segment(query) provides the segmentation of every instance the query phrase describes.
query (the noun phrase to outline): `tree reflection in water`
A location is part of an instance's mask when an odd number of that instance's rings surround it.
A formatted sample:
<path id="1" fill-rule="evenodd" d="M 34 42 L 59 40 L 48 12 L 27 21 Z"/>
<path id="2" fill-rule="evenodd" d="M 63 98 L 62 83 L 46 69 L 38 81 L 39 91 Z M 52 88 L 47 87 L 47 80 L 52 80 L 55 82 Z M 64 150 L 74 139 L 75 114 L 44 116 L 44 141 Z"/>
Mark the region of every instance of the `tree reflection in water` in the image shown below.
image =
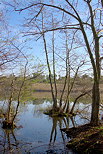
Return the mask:
<path id="1" fill-rule="evenodd" d="M 14 130 L 5 129 L 4 131 L 3 129 L 3 133 L 4 133 L 1 139 L 2 144 L 0 144 L 0 153 L 4 153 L 3 154 L 5 153 L 17 151 L 16 152 L 19 150 L 18 144 L 19 146 L 19 143 L 16 138 L 14 132 Z"/>
<path id="2" fill-rule="evenodd" d="M 51 153 L 55 153 L 56 152 L 54 147 L 59 145 L 60 147 L 61 143 L 61 142 L 56 144 L 56 139 L 58 131 L 57 132 L 58 126 L 61 134 L 61 135 L 65 151 L 62 152 L 67 152 L 68 154 L 68 151 L 71 152 L 70 150 L 66 148 L 66 143 L 67 139 L 65 138 L 67 138 L 66 134 L 62 131 L 62 128 L 69 128 L 71 124 L 74 128 L 75 126 L 75 122 L 73 117 L 52 117 L 52 127 L 50 137 L 49 146 L 47 152 L 46 150 L 47 154 Z"/>
<path id="3" fill-rule="evenodd" d="M 15 153 L 19 154 L 24 153 L 40 153 L 44 152 L 45 154 L 48 153 L 57 153 L 57 154 L 61 153 L 68 152 L 66 147 L 66 143 L 67 139 L 66 134 L 62 131 L 60 130 L 63 128 L 68 128 L 73 126 L 74 128 L 75 124 L 75 123 L 72 118 L 68 117 L 52 117 L 48 124 L 48 116 L 44 115 L 42 112 L 38 112 L 38 108 L 36 108 L 37 105 L 35 105 L 31 104 L 27 105 L 25 111 L 25 106 L 22 106 L 24 109 L 19 110 L 22 111 L 22 115 L 20 115 L 21 119 L 24 120 L 21 118 L 27 118 L 26 120 L 27 124 L 29 119 L 31 123 L 32 121 L 31 128 L 27 127 L 29 125 L 25 125 L 25 121 L 23 127 L 23 128 L 20 132 L 18 129 L 19 126 L 13 130 L 7 129 L 1 129 L 0 135 L 1 134 L 3 135 L 1 136 L 0 137 L 0 154 L 2 153 L 3 154 Z M 38 125 L 43 119 L 46 125 L 42 127 L 40 126 L 42 125 Z M 42 111 L 48 103 L 47 101 L 43 106 L 38 106 L 40 107 L 39 110 L 40 111 L 41 107 L 43 108 Z M 48 132 L 48 128 L 51 128 L 50 132 L 49 130 Z M 43 134 L 46 130 L 47 128 L 47 132 L 44 133 L 46 134 Z M 36 121 L 37 123 L 37 125 L 35 125 L 35 123 Z M 50 133 L 50 136 L 48 136 L 48 133 Z M 34 128 L 35 128 L 33 131 L 31 130 Z M 33 138 L 35 136 L 38 138 Z M 40 132 L 38 135 L 37 132 Z M 22 134 L 23 132 L 24 130 L 24 134 Z M 39 142 L 39 140 L 41 141 L 43 142 Z M 22 122 L 21 120 L 20 124 Z M 27 117 L 26 115 L 27 113 Z M 33 113 L 33 117 L 32 115 Z M 43 131 L 42 129 L 43 127 Z M 26 135 L 25 133 L 26 131 Z"/>
<path id="4" fill-rule="evenodd" d="M 1 139 L 0 138 L 0 142 L 2 142 L 2 144 L 0 144 L 0 153 L 4 153 L 2 154 L 9 152 L 14 152 L 17 147 L 18 147 L 18 143 L 14 134 L 14 132 L 15 131 L 6 129 L 4 130 L 3 131 L 3 135 Z"/>
<path id="5" fill-rule="evenodd" d="M 70 119 L 74 128 L 75 127 L 75 123 L 73 117 L 59 117 L 61 118 L 57 117 L 52 117 L 52 123 L 53 123 L 50 137 L 50 144 L 53 143 L 55 143 L 57 134 L 57 125 L 59 127 L 61 134 L 61 136 L 64 143 L 65 141 L 65 139 L 64 134 L 62 130 L 63 127 L 68 128 L 69 128 L 69 125 L 70 121 L 69 123 Z"/>
<path id="6" fill-rule="evenodd" d="M 20 141 L 17 140 L 15 134 L 14 130 L 9 129 L 5 129 L 5 131 L 3 128 L 3 135 L 1 136 L 0 134 L 0 154 L 2 153 L 3 154 L 7 154 L 12 153 L 13 154 L 13 153 L 17 154 L 21 154 L 23 151 L 23 154 L 25 150 L 26 152 L 25 147 L 26 145 L 27 147 L 27 144 L 31 145 L 31 143 L 28 143 Z"/>

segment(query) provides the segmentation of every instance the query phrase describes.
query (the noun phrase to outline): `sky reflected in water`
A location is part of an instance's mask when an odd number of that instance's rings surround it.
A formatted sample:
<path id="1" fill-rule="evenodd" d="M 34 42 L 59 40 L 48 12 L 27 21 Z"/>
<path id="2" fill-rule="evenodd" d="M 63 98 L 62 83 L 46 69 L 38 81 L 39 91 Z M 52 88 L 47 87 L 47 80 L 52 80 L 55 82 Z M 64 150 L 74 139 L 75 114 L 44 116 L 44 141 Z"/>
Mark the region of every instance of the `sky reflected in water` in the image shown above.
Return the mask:
<path id="1" fill-rule="evenodd" d="M 84 119 L 82 115 L 78 114 L 76 117 L 70 118 L 52 118 L 44 114 L 43 115 L 43 110 L 47 109 L 46 108 L 51 106 L 51 102 L 43 100 L 40 104 L 40 100 L 36 101 L 31 102 L 23 104 L 21 104 L 19 109 L 19 113 L 16 119 L 17 124 L 18 128 L 17 128 L 13 131 L 0 129 L 0 144 L 0 153 L 8 153 L 8 151 L 14 153 L 23 153 L 46 154 L 52 153 L 59 154 L 74 154 L 74 152 L 66 148 L 66 146 L 67 142 L 71 139 L 68 139 L 65 133 L 64 133 L 60 130 L 61 128 L 70 127 L 76 126 L 82 124 L 87 123 L 88 121 L 89 114 L 88 113 L 90 109 L 90 107 L 86 104 L 81 103 L 76 105 L 76 110 L 80 108 L 82 109 L 84 108 L 86 109 L 84 113 L 87 118 Z"/>

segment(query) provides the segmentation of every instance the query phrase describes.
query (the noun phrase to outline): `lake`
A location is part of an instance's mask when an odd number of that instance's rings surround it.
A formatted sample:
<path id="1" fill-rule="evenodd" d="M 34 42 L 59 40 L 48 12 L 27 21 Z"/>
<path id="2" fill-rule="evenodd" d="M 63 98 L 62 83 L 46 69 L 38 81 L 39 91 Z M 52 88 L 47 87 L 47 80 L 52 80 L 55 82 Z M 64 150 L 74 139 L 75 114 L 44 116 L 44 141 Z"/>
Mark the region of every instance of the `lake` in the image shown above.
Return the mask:
<path id="1" fill-rule="evenodd" d="M 67 138 L 66 134 L 65 133 L 61 131 L 61 128 L 71 127 L 76 126 L 87 123 L 89 122 L 90 110 L 90 105 L 86 104 L 80 103 L 76 105 L 76 112 L 78 112 L 78 113 L 75 117 L 71 118 L 54 118 L 50 117 L 47 115 L 43 114 L 43 113 L 46 109 L 51 107 L 52 102 L 48 100 L 42 100 L 38 99 L 33 101 L 23 103 L 20 105 L 18 114 L 16 119 L 16 123 L 17 127 L 13 130 L 6 130 L 2 129 L 2 121 L 3 119 L 1 117 L 0 130 L 0 154 L 5 153 L 5 154 L 14 153 L 20 154 L 24 153 L 33 154 L 76 154 L 72 150 L 67 148 L 66 145 L 70 138 Z M 1 100 L 0 106 L 1 108 L 5 108 L 2 101 Z M 14 104 L 16 103 L 15 101 Z M 81 113 L 79 112 L 82 111 Z"/>

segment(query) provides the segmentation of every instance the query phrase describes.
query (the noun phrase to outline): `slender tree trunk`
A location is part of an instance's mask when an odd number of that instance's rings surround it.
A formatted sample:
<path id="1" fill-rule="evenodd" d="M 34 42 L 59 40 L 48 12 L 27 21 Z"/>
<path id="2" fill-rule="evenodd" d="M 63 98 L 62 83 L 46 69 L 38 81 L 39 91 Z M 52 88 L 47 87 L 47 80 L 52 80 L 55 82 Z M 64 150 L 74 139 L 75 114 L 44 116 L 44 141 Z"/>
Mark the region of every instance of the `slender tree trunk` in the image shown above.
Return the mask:
<path id="1" fill-rule="evenodd" d="M 14 79 L 12 79 L 11 88 L 11 94 L 9 99 L 8 106 L 7 117 L 7 121 L 8 123 L 11 122 L 11 105 L 13 97 L 13 92 L 14 90 L 13 85 L 14 87 L 13 83 L 14 85 Z"/>
<path id="2" fill-rule="evenodd" d="M 47 65 L 49 74 L 49 78 L 51 90 L 53 102 L 53 110 L 56 111 L 57 109 L 57 101 L 55 97 L 54 90 L 52 82 L 51 74 L 52 76 L 51 72 L 49 60 L 47 46 L 46 41 L 44 33 L 42 33 L 43 38 L 44 46 L 46 57 Z M 43 17 L 43 13 L 42 15 L 42 31 L 44 28 L 44 24 Z"/>
<path id="3" fill-rule="evenodd" d="M 70 73 L 69 58 L 69 54 L 70 52 L 68 48 L 68 40 L 67 31 L 65 32 L 66 36 L 66 45 L 65 43 L 66 49 L 66 74 L 65 78 L 64 85 L 60 99 L 60 109 L 62 106 L 62 102 L 63 96 L 65 91 L 66 85 L 68 86 L 67 88 L 68 88 L 67 91 L 67 95 L 65 104 L 63 108 L 63 112 L 64 111 L 67 104 L 68 103 L 69 104 L 68 100 L 69 101 L 68 99 L 69 97 L 69 85 Z M 67 81 L 68 79 L 68 82 Z M 68 85 L 67 84 L 68 83 Z"/>
<path id="4" fill-rule="evenodd" d="M 68 75 L 67 81 L 68 79 L 67 84 L 67 91 L 66 104 L 67 104 L 66 113 L 69 113 L 70 97 L 70 49 L 68 47 L 68 37 L 66 32 L 66 52 L 67 56 L 66 54 L 67 58 L 67 77 Z M 72 45 L 71 44 L 71 46 L 72 46 Z"/>
<path id="5" fill-rule="evenodd" d="M 55 94 L 54 93 L 55 97 L 55 101 L 57 102 L 57 89 L 56 76 L 56 71 L 55 67 L 56 69 L 55 62 L 55 35 L 53 30 L 52 44 L 52 48 L 53 56 L 53 72 L 54 82 Z M 53 27 L 54 29 L 54 20 L 52 16 L 52 21 Z M 57 104 L 57 103 L 56 102 L 56 104 Z"/>
<path id="6" fill-rule="evenodd" d="M 70 71 L 69 60 L 69 56 L 68 58 L 68 80 L 67 87 L 67 91 L 66 104 L 67 104 L 66 113 L 69 113 L 70 100 Z"/>
<path id="7" fill-rule="evenodd" d="M 66 59 L 66 74 L 64 83 L 62 91 L 60 98 L 60 103 L 59 101 L 60 106 L 60 110 L 62 106 L 62 101 L 65 90 L 67 83 L 68 72 L 67 69 L 68 65 L 67 67 L 67 56 Z"/>
<path id="8" fill-rule="evenodd" d="M 51 89 L 52 96 L 53 102 L 53 109 L 56 110 L 57 106 L 57 100 L 55 98 L 53 86 L 51 76 L 51 71 L 49 63 L 48 54 L 46 45 L 46 41 L 43 33 L 43 37 L 45 50 L 47 63 L 49 74 L 49 78 Z"/>

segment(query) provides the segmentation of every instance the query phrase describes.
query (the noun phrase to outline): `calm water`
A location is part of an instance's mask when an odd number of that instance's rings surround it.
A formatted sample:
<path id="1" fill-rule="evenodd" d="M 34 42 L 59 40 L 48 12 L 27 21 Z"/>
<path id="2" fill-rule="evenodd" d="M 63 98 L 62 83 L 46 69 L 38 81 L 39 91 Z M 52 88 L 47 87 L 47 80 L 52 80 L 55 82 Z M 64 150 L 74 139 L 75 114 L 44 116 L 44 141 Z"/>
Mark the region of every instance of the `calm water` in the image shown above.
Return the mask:
<path id="1" fill-rule="evenodd" d="M 40 154 L 73 154 L 75 153 L 71 150 L 66 148 L 66 146 L 67 142 L 71 139 L 67 138 L 67 137 L 65 133 L 64 133 L 60 130 L 61 128 L 70 127 L 76 126 L 82 124 L 87 123 L 89 119 L 89 114 L 90 106 L 83 104 L 84 103 L 77 104 L 76 109 L 78 111 L 82 110 L 84 114 L 79 114 L 71 119 L 69 118 L 51 118 L 48 116 L 43 114 L 43 111 L 52 104 L 48 101 L 43 100 L 43 101 L 38 100 L 31 102 L 30 102 L 26 102 L 25 104 L 21 104 L 19 109 L 19 113 L 16 120 L 16 124 L 18 127 L 13 131 L 0 129 L 0 154 L 5 153 L 9 154 L 10 153 L 25 154 L 23 153 Z M 85 110 L 82 109 L 86 108 L 85 109 Z M 1 123 L 0 126 L 1 128 Z"/>

